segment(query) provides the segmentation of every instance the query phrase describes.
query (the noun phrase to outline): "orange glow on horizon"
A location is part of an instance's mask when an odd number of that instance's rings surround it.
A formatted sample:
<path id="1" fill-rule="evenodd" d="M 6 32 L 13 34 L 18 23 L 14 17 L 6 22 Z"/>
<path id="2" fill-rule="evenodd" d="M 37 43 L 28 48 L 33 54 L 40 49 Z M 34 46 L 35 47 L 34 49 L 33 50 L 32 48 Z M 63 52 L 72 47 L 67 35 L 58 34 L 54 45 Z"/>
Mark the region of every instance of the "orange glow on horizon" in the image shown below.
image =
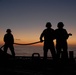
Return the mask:
<path id="1" fill-rule="evenodd" d="M 23 40 L 25 41 L 15 41 L 15 43 L 26 44 L 36 42 L 38 41 L 33 41 L 35 40 L 31 41 L 26 40 L 28 41 Z M 74 40 L 69 39 L 71 40 L 67 40 L 68 44 L 72 45 L 76 45 L 76 41 L 73 39 Z M 37 46 L 42 46 L 44 44 L 42 43 L 36 43 L 38 44 L 33 44 Z M 0 41 L 0 45 L 4 44 L 4 43 L 1 39 Z M 56 44 L 55 40 L 54 43 Z"/>
<path id="2" fill-rule="evenodd" d="M 28 43 L 33 43 L 33 42 L 36 42 L 39 41 L 39 39 L 38 36 L 35 37 L 33 36 L 32 38 L 31 37 L 26 37 L 25 39 L 24 37 L 19 37 L 19 39 L 16 39 L 14 40 L 15 43 L 20 43 L 20 44 L 28 44 Z M 76 45 L 76 40 L 75 40 L 75 37 L 71 37 L 67 40 L 68 45 Z M 43 46 L 43 43 L 37 43 L 37 44 L 33 44 L 32 46 Z M 0 45 L 4 45 L 4 41 L 3 41 L 3 38 L 0 38 Z M 56 40 L 54 40 L 54 42 L 56 44 Z M 17 36 L 16 36 L 17 37 Z M 33 37 L 34 37 L 34 38 Z"/>

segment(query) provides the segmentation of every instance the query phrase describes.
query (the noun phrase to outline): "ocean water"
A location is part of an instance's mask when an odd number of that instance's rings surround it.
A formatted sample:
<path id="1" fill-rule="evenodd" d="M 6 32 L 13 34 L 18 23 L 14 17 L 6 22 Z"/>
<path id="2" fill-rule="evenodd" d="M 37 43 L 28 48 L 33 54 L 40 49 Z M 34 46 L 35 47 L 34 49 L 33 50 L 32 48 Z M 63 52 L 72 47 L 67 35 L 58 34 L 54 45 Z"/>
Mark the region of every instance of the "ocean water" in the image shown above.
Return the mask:
<path id="1" fill-rule="evenodd" d="M 15 50 L 16 56 L 32 56 L 33 53 L 39 53 L 41 57 L 42 55 L 43 57 L 43 47 L 41 46 L 14 46 Z"/>
<path id="2" fill-rule="evenodd" d="M 16 55 L 17 56 L 32 56 L 33 53 L 39 53 L 41 57 L 42 55 L 43 57 L 43 46 L 30 46 L 32 45 L 28 46 L 23 45 L 25 46 L 17 45 L 15 45 L 14 47 Z M 68 54 L 70 50 L 71 51 L 74 51 L 74 57 L 76 57 L 76 46 L 68 46 Z M 48 57 L 51 57 L 51 54 L 49 49 L 48 52 Z M 10 51 L 9 48 L 7 52 L 10 54 L 12 53 Z"/>

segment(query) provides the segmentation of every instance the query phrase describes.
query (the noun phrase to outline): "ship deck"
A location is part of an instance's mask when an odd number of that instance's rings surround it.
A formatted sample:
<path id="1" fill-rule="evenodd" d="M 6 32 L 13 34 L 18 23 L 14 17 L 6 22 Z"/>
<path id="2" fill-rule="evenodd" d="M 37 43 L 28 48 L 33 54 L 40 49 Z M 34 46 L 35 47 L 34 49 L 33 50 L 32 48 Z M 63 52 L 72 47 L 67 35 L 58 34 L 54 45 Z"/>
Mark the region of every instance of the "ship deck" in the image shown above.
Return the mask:
<path id="1" fill-rule="evenodd" d="M 75 60 L 68 59 L 68 61 L 62 60 L 61 59 L 58 61 L 53 61 L 52 58 L 48 58 L 46 61 L 42 59 L 44 58 L 42 57 L 38 58 L 38 57 L 33 58 L 29 56 L 28 57 L 26 56 L 16 56 L 15 58 L 3 59 L 0 61 L 0 75 L 15 75 L 13 74 L 18 75 L 75 75 L 76 73 L 76 60 L 74 59 Z"/>
<path id="2" fill-rule="evenodd" d="M 43 57 L 40 57 L 39 54 L 35 53 L 34 55 L 30 56 L 16 56 L 14 59 L 11 55 L 7 54 L 5 55 L 3 51 L 1 49 L 0 52 L 0 75 L 76 75 L 76 58 L 68 58 L 66 61 L 65 59 L 63 60 L 64 59 L 54 60 L 50 57 L 47 58 L 47 60 L 44 60 Z"/>

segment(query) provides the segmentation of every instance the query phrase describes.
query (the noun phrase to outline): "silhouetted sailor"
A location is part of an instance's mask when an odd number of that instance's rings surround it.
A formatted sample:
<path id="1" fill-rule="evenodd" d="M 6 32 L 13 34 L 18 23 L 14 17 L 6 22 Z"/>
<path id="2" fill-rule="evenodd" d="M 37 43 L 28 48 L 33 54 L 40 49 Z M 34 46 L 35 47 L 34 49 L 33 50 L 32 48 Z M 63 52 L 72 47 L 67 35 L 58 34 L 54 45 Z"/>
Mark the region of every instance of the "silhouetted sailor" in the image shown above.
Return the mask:
<path id="1" fill-rule="evenodd" d="M 40 37 L 40 41 L 43 42 L 43 36 L 44 38 L 44 45 L 43 49 L 44 51 L 44 59 L 47 59 L 47 55 L 48 49 L 50 49 L 53 59 L 54 59 L 56 55 L 55 55 L 54 42 L 53 43 L 54 37 L 54 29 L 51 28 L 52 26 L 50 22 L 47 22 L 46 25 L 46 29 L 44 30 L 43 31 Z"/>
<path id="2" fill-rule="evenodd" d="M 64 58 L 68 58 L 68 53 L 67 48 L 68 50 L 67 40 L 69 36 L 69 35 L 73 35 L 72 34 L 68 34 L 66 30 L 66 29 L 63 28 L 64 26 L 63 22 L 59 22 L 57 26 L 59 28 L 55 30 L 56 42 L 56 48 L 57 52 L 57 56 L 59 59 L 61 54 L 62 54 Z"/>
<path id="3" fill-rule="evenodd" d="M 14 48 L 13 43 L 14 45 L 14 38 L 12 34 L 11 33 L 11 29 L 7 29 L 6 32 L 7 32 L 4 36 L 4 41 L 5 43 L 4 48 L 4 52 L 7 53 L 7 49 L 9 48 L 11 52 L 13 57 L 15 56 Z"/>

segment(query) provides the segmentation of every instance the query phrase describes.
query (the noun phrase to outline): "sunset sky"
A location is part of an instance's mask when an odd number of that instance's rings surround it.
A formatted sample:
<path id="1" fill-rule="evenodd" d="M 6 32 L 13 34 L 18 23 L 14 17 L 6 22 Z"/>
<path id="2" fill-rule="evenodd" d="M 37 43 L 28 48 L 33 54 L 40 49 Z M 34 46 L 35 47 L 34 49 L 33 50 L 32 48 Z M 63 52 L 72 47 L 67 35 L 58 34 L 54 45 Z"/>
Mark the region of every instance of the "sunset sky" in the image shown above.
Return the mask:
<path id="1" fill-rule="evenodd" d="M 53 30 L 54 29 L 58 28 L 57 27 L 57 23 L 59 22 L 63 22 L 65 26 L 64 27 L 66 30 L 67 28 L 68 33 L 72 33 L 72 35 L 73 36 L 69 37 L 68 42 L 70 44 L 74 44 L 75 46 L 76 42 L 76 0 L 0 0 L 0 44 L 4 44 L 3 39 L 5 32 L 6 34 L 6 29 L 10 28 L 12 31 L 13 36 L 14 34 L 15 42 L 22 43 L 28 43 L 32 42 L 39 41 L 39 38 L 41 33 L 46 27 L 45 28 L 46 22 L 51 22 Z"/>

